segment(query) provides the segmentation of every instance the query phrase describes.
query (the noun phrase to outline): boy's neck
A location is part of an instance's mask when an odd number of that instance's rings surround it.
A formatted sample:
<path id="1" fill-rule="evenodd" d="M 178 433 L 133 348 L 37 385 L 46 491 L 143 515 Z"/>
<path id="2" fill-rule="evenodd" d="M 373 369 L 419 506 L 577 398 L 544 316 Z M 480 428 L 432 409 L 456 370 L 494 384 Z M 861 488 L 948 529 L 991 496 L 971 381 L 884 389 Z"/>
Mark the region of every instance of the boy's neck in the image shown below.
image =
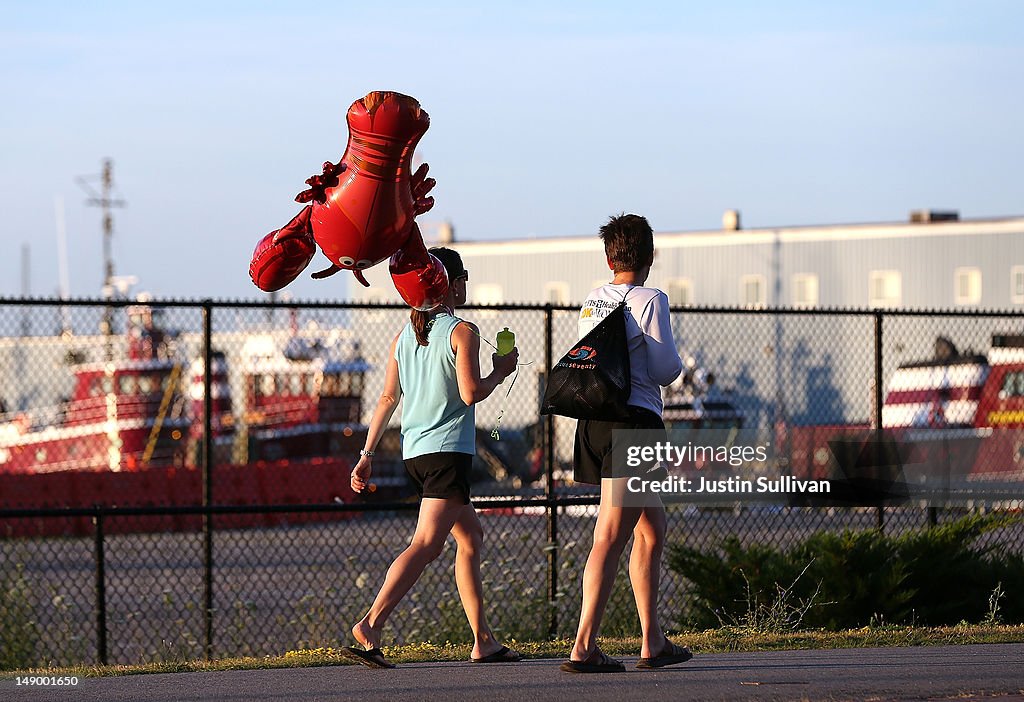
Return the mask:
<path id="1" fill-rule="evenodd" d="M 649 274 L 649 268 L 646 267 L 639 271 L 623 271 L 615 272 L 613 277 L 612 284 L 641 285 L 645 282 Z"/>

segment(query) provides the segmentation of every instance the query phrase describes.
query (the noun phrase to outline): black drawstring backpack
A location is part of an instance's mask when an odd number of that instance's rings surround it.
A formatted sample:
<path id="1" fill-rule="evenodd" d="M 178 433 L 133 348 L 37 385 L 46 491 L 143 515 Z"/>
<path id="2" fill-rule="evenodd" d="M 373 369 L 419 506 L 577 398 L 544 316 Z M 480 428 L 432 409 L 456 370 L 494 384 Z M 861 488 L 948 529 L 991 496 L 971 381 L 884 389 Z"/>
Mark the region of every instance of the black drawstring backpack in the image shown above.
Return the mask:
<path id="1" fill-rule="evenodd" d="M 625 323 L 625 298 L 600 323 L 569 350 L 550 371 L 540 413 L 544 415 L 552 414 L 581 419 L 623 421 L 632 417 L 627 405 L 631 390 L 630 364 Z"/>

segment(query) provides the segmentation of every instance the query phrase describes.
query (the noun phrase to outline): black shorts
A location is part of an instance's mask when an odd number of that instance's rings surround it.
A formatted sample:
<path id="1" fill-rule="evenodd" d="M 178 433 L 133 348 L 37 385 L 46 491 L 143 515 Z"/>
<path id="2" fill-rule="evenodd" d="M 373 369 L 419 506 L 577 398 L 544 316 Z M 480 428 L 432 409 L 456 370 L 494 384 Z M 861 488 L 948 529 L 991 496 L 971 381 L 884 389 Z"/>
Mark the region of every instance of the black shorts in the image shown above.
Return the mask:
<path id="1" fill-rule="evenodd" d="M 579 483 L 599 485 L 602 478 L 623 477 L 625 473 L 622 467 L 613 474 L 613 430 L 665 430 L 661 416 L 647 409 L 629 406 L 634 415 L 632 419 L 624 421 L 578 420 L 574 444 L 574 481 Z M 640 467 L 637 474 L 641 474 L 654 480 L 664 479 L 668 474 L 663 466 L 650 474 L 647 468 Z"/>
<path id="2" fill-rule="evenodd" d="M 473 458 L 472 454 L 453 452 L 440 452 L 427 454 L 404 460 L 405 468 L 416 488 L 420 498 L 438 498 L 442 499 L 457 497 L 462 499 L 463 504 L 470 504 L 470 476 Z"/>

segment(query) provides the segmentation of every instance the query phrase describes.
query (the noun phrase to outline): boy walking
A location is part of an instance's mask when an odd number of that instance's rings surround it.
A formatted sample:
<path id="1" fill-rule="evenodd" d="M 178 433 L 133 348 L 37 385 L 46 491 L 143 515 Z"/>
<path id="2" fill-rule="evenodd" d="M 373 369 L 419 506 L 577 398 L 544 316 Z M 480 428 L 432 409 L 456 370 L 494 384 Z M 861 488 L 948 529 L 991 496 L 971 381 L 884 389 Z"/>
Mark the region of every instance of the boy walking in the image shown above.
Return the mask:
<path id="1" fill-rule="evenodd" d="M 612 281 L 590 292 L 579 314 L 578 333 L 581 339 L 624 299 L 627 305 L 626 324 L 631 370 L 631 393 L 627 402 L 632 416 L 626 421 L 579 420 L 574 445 L 574 481 L 602 487 L 593 545 L 584 571 L 582 606 L 577 636 L 569 658 L 560 668 L 571 673 L 605 673 L 625 671 L 623 663 L 607 656 L 597 646 L 597 635 L 612 589 L 620 557 L 631 534 L 635 537 L 629 560 L 629 574 L 642 629 L 641 658 L 637 668 L 659 668 L 691 659 L 690 651 L 669 641 L 661 628 L 657 611 L 660 570 L 666 530 L 666 514 L 658 493 L 631 496 L 628 507 L 623 499 L 627 479 L 620 470 L 613 475 L 612 440 L 614 430 L 663 430 L 661 386 L 669 385 L 683 370 L 670 325 L 668 296 L 659 289 L 644 287 L 654 260 L 653 231 L 645 218 L 632 213 L 612 217 L 600 230 Z"/>

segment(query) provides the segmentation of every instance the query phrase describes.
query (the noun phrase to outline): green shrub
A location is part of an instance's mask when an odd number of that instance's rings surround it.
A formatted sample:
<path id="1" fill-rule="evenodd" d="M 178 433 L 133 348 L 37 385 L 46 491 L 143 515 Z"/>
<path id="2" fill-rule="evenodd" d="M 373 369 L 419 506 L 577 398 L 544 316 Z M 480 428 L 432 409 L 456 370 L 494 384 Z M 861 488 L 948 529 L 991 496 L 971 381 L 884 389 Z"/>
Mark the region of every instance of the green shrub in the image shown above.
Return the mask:
<path id="1" fill-rule="evenodd" d="M 897 556 L 914 567 L 908 571 L 907 586 L 914 591 L 913 605 L 918 623 L 929 625 L 953 624 L 964 620 L 973 622 L 980 621 L 988 610 L 988 598 L 1002 578 L 1007 563 L 997 548 L 976 545 L 980 535 L 1007 523 L 1007 518 L 995 515 L 974 515 L 961 518 L 954 522 L 908 533 L 892 540 Z"/>
<path id="2" fill-rule="evenodd" d="M 1024 570 L 1024 555 L 1019 554 L 1003 554 L 999 561 L 1000 566 L 997 570 L 996 576 L 1001 586 L 1001 590 L 1007 594 L 1000 602 L 1000 615 L 1003 622 L 1024 622 Z"/>
<path id="3" fill-rule="evenodd" d="M 36 647 L 39 637 L 38 626 L 34 616 L 30 594 L 30 586 L 25 577 L 23 564 L 19 563 L 14 566 L 13 571 L 0 572 L 0 670 L 5 670 L 28 667 L 36 663 Z"/>
<path id="4" fill-rule="evenodd" d="M 768 546 L 757 544 L 744 547 L 736 536 L 728 536 L 720 543 L 720 551 L 705 552 L 678 544 L 669 547 L 668 566 L 692 582 L 692 599 L 681 621 L 700 629 L 712 628 L 723 623 L 737 623 L 749 610 L 770 606 L 770 600 L 775 597 L 778 585 L 793 583 L 803 568 L 798 568 L 782 553 Z"/>
<path id="5" fill-rule="evenodd" d="M 888 622 L 905 621 L 912 612 L 913 591 L 908 585 L 908 565 L 893 554 L 893 545 L 890 539 L 877 530 L 858 532 L 847 531 L 839 534 L 821 532 L 811 536 L 786 555 L 793 563 L 810 563 L 802 584 L 803 588 L 820 585 L 822 605 L 809 611 L 803 622 L 808 627 L 835 630 L 863 625 L 873 620 Z"/>
<path id="6" fill-rule="evenodd" d="M 1024 622 L 1024 598 L 1017 596 L 1024 587 L 1024 556 L 1006 553 L 1001 547 L 978 545 L 980 535 L 1019 520 L 1012 516 L 968 516 L 950 523 L 893 537 L 875 530 L 817 533 L 787 549 L 757 544 L 745 546 L 734 536 L 726 537 L 713 551 L 700 551 L 678 543 L 669 548 L 668 565 L 693 585 L 681 621 L 698 628 L 763 621 L 762 612 L 799 612 L 798 622 L 804 627 L 835 630 L 879 623 L 954 624 L 961 621 L 980 621 L 991 612 L 989 600 L 998 585 L 1008 596 L 1000 600 L 998 614 L 1006 623 Z M 793 616 L 778 618 L 788 626 Z"/>

